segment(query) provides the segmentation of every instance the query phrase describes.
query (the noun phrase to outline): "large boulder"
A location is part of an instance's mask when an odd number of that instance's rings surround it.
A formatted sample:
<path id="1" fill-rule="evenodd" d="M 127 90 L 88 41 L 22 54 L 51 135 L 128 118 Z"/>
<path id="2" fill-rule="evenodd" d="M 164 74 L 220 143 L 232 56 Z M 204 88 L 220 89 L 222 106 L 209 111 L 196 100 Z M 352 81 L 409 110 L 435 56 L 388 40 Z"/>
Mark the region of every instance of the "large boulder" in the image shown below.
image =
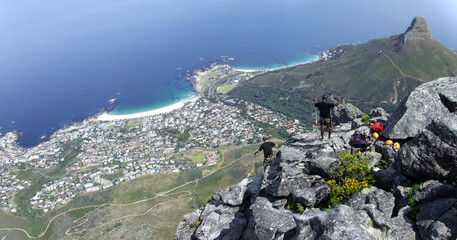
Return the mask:
<path id="1" fill-rule="evenodd" d="M 266 188 L 268 194 L 277 197 L 286 197 L 290 195 L 293 191 L 298 189 L 313 188 L 322 185 L 326 183 L 321 176 L 315 175 L 308 175 L 308 169 L 304 168 L 286 165 L 281 171 L 280 176 Z"/>
<path id="2" fill-rule="evenodd" d="M 199 218 L 202 211 L 201 209 L 198 209 L 193 212 L 185 215 L 182 217 L 177 229 L 175 237 L 175 240 L 182 240 L 191 239 L 191 237 L 196 229 L 200 223 Z"/>
<path id="3" fill-rule="evenodd" d="M 405 139 L 413 137 L 418 134 L 435 119 L 443 117 L 451 114 L 455 116 L 455 106 L 457 103 L 457 77 L 448 77 L 446 78 L 442 78 L 423 84 L 418 87 L 402 102 L 397 110 L 390 116 L 389 120 L 386 124 L 385 128 L 381 133 L 382 136 L 392 139 Z"/>
<path id="4" fill-rule="evenodd" d="M 294 220 L 293 215 L 290 211 L 283 211 L 273 208 L 271 203 L 267 199 L 262 197 L 257 197 L 256 202 L 251 205 L 252 217 L 254 220 L 253 224 L 255 234 L 258 239 L 266 240 L 273 239 L 288 239 L 296 234 L 296 224 Z"/>
<path id="5" fill-rule="evenodd" d="M 217 192 L 213 195 L 213 199 L 216 203 L 219 201 L 226 205 L 231 206 L 239 206 L 242 204 L 245 197 L 256 197 L 259 193 L 262 182 L 262 174 L 258 174 L 260 175 L 253 176 L 242 180 L 239 184 L 232 186 L 226 188 L 222 190 Z"/>
<path id="6" fill-rule="evenodd" d="M 350 122 L 355 119 L 358 118 L 362 117 L 364 115 L 363 112 L 353 105 L 349 103 L 345 103 L 345 104 L 338 105 L 340 106 L 334 108 L 332 118 L 334 124 L 337 125 Z"/>
<path id="7" fill-rule="evenodd" d="M 437 200 L 426 203 L 422 205 L 420 211 L 417 216 L 417 223 L 419 235 L 424 239 L 457 239 L 457 199 L 453 198 L 443 198 Z"/>
<path id="8" fill-rule="evenodd" d="M 419 203 L 423 203 L 435 200 L 441 198 L 456 198 L 457 200 L 457 187 L 449 184 L 444 184 L 435 180 L 430 180 L 421 184 L 419 190 L 414 195 L 414 199 Z"/>
<path id="9" fill-rule="evenodd" d="M 211 209 L 203 212 L 201 218 L 202 222 L 194 233 L 192 238 L 199 239 L 240 239 L 242 235 L 243 230 L 247 223 L 246 219 L 238 216 L 239 207 L 229 207 L 224 205 L 216 206 L 209 204 L 205 207 L 205 210 Z"/>
<path id="10" fill-rule="evenodd" d="M 388 117 L 389 115 L 383 108 L 379 107 L 371 110 L 370 109 L 370 114 L 368 115 L 372 118 L 381 117 Z"/>
<path id="11" fill-rule="evenodd" d="M 398 162 L 401 166 L 401 170 L 403 174 L 412 178 L 420 180 L 427 179 L 457 179 L 457 115 L 451 114 L 438 119 L 433 120 L 425 129 L 412 140 L 403 145 L 398 153 Z"/>
<path id="12" fill-rule="evenodd" d="M 329 211 L 324 211 L 313 209 L 306 210 L 302 215 L 293 215 L 297 224 L 297 235 L 292 239 L 348 239 L 371 240 L 373 235 L 379 235 L 380 231 L 374 228 L 367 213 L 363 211 L 358 211 L 346 205 L 340 205 Z"/>

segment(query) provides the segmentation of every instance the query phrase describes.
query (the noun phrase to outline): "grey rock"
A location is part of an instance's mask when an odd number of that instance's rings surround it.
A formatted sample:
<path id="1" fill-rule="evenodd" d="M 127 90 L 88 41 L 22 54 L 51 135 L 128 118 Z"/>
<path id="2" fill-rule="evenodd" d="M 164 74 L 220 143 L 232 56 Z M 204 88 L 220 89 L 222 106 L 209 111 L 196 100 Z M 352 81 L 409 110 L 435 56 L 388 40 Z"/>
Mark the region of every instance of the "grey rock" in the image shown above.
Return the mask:
<path id="1" fill-rule="evenodd" d="M 441 183 L 435 180 L 430 180 L 421 184 L 419 190 L 414 195 L 414 199 L 419 203 L 423 203 L 435 200 L 441 198 L 456 198 L 457 200 L 457 187 L 452 185 L 446 184 Z"/>
<path id="2" fill-rule="evenodd" d="M 325 181 L 321 181 L 320 184 L 317 184 L 313 187 L 303 188 L 297 189 L 292 192 L 292 197 L 293 201 L 298 202 L 303 206 L 306 207 L 314 207 L 322 203 L 326 200 L 327 200 L 330 194 L 330 189 Z"/>
<path id="3" fill-rule="evenodd" d="M 351 130 L 357 129 L 358 128 L 364 125 L 361 120 L 361 118 L 358 118 L 351 121 Z"/>
<path id="4" fill-rule="evenodd" d="M 244 240 L 259 240 L 255 232 L 255 219 L 252 217 L 251 217 L 247 226 L 241 239 Z"/>
<path id="5" fill-rule="evenodd" d="M 361 154 L 361 157 L 368 157 L 370 159 L 369 164 L 369 168 L 373 168 L 374 166 L 378 165 L 381 160 L 382 156 L 382 154 L 375 152 L 366 152 Z"/>
<path id="6" fill-rule="evenodd" d="M 225 205 L 234 206 L 238 206 L 242 204 L 245 192 L 246 192 L 248 183 L 249 183 L 249 179 L 246 178 L 241 181 L 238 185 L 231 186 L 220 191 L 216 192 L 217 193 L 213 196 L 213 200 L 222 201 Z"/>
<path id="7" fill-rule="evenodd" d="M 281 147 L 281 161 L 286 162 L 293 162 L 300 161 L 306 158 L 306 152 L 301 150 L 300 148 L 289 146 L 291 145 L 285 145 Z M 300 143 L 295 143 L 298 144 Z"/>
<path id="8" fill-rule="evenodd" d="M 417 239 L 416 238 L 416 233 L 414 232 L 415 222 L 412 221 L 408 216 L 408 212 L 410 211 L 410 207 L 406 205 L 406 207 L 400 209 L 398 214 L 399 215 L 391 219 L 391 239 L 413 240 Z"/>
<path id="9" fill-rule="evenodd" d="M 371 131 L 369 127 L 367 126 L 362 126 L 354 130 L 354 134 L 360 134 L 365 136 L 369 136 L 371 135 Z"/>
<path id="10" fill-rule="evenodd" d="M 389 115 L 385 116 L 375 117 L 371 118 L 371 123 L 374 123 L 379 122 L 380 124 L 385 125 L 388 120 L 388 117 L 391 115 Z"/>
<path id="11" fill-rule="evenodd" d="M 199 218 L 200 222 L 201 221 L 211 213 L 216 210 L 217 207 L 215 206 L 213 202 L 211 202 L 207 204 L 203 210 Z"/>
<path id="12" fill-rule="evenodd" d="M 242 204 L 245 197 L 245 193 L 247 192 L 249 197 L 256 197 L 259 193 L 262 182 L 262 174 L 254 176 L 244 179 L 238 184 L 227 188 L 217 192 L 213 196 L 213 200 L 220 201 L 224 204 L 230 206 L 238 206 Z"/>
<path id="13" fill-rule="evenodd" d="M 256 197 L 259 195 L 260 191 L 262 185 L 263 173 L 256 175 L 248 178 L 248 182 L 246 192 L 245 194 L 249 197 Z"/>
<path id="14" fill-rule="evenodd" d="M 395 198 L 395 205 L 393 215 L 397 216 L 398 215 L 400 214 L 399 211 L 404 208 L 408 206 L 410 197 L 411 197 L 410 194 L 412 192 L 412 188 L 411 187 L 399 186 L 394 186 L 393 189 L 393 194 Z"/>
<path id="15" fill-rule="evenodd" d="M 287 239 L 296 234 L 296 224 L 293 217 L 292 213 L 288 211 L 281 211 L 273 208 L 271 204 L 267 199 L 262 197 L 257 197 L 256 202 L 251 205 L 252 216 L 255 220 L 254 225 L 254 231 L 256 236 L 260 239 Z"/>
<path id="16" fill-rule="evenodd" d="M 191 239 L 191 237 L 194 232 L 197 228 L 200 223 L 199 218 L 200 215 L 202 211 L 201 209 L 198 209 L 193 212 L 185 215 L 184 215 L 179 223 L 176 233 L 175 238 L 175 240 L 184 240 Z"/>
<path id="17" fill-rule="evenodd" d="M 407 186 L 412 185 L 412 181 L 403 175 L 402 176 L 401 172 L 397 171 L 393 165 L 391 165 L 386 168 L 388 169 L 383 169 L 375 172 L 375 176 L 379 183 L 383 184 L 386 188 L 394 188 L 397 186 Z"/>
<path id="18" fill-rule="evenodd" d="M 451 114 L 455 116 L 455 114 L 450 111 L 442 100 L 443 96 L 447 99 L 457 99 L 457 77 L 448 77 L 446 78 L 442 78 L 423 84 L 418 87 L 402 102 L 397 110 L 390 116 L 389 120 L 386 124 L 385 128 L 381 133 L 382 136 L 392 139 L 407 139 L 415 136 L 435 119 Z"/>
<path id="19" fill-rule="evenodd" d="M 330 172 L 335 164 L 337 164 L 340 160 L 336 158 L 328 157 L 317 157 L 319 158 L 311 159 L 306 159 L 308 171 L 309 169 L 310 173 L 310 174 L 319 175 L 325 178 L 330 176 Z"/>
<path id="20" fill-rule="evenodd" d="M 421 41 L 422 40 L 432 39 L 432 37 L 428 28 L 425 20 L 421 17 L 415 17 L 406 31 L 397 38 L 397 42 L 396 47 L 400 49 L 404 47 L 403 46 L 409 42 Z"/>
<path id="21" fill-rule="evenodd" d="M 346 103 L 342 104 L 338 105 L 340 106 L 335 107 L 333 111 L 332 120 L 335 125 L 339 125 L 339 124 L 351 122 L 354 119 L 362 117 L 364 114 L 358 108 L 353 105 L 349 103 Z"/>
<path id="22" fill-rule="evenodd" d="M 292 159 L 315 158 L 322 156 L 335 157 L 341 155 L 343 151 L 347 151 L 350 147 L 347 143 L 348 143 L 350 137 L 347 133 L 351 128 L 351 123 L 346 123 L 334 127 L 331 139 L 327 139 L 327 132 L 325 135 L 325 140 L 323 141 L 320 140 L 320 132 L 317 131 L 309 133 L 294 136 L 287 141 L 283 144 L 288 147 L 287 150 L 292 149 L 295 153 L 299 152 L 299 155 L 294 157 L 289 155 L 290 156 L 280 156 L 289 162 L 291 158 Z M 287 151 L 280 151 L 286 154 Z"/>
<path id="23" fill-rule="evenodd" d="M 417 216 L 417 224 L 419 231 L 419 235 L 424 239 L 457 239 L 457 199 L 453 198 L 443 198 L 434 201 L 423 204 Z"/>
<path id="24" fill-rule="evenodd" d="M 284 166 L 280 173 L 280 177 L 276 179 L 273 183 L 266 188 L 267 193 L 273 196 L 278 197 L 286 197 L 290 195 L 294 190 L 312 187 L 318 186 L 325 183 L 321 176 L 315 175 L 308 175 L 309 171 L 305 168 L 296 167 L 292 166 Z"/>
<path id="25" fill-rule="evenodd" d="M 389 165 L 394 163 L 397 152 L 393 147 L 392 145 L 386 145 L 385 142 L 382 141 L 378 139 L 373 142 L 372 145 L 375 148 L 376 152 L 381 153 L 382 157 L 381 159 L 383 163 L 387 164 Z"/>
<path id="26" fill-rule="evenodd" d="M 371 110 L 369 115 L 372 119 L 378 117 L 388 117 L 389 115 L 383 108 L 379 107 Z"/>
<path id="27" fill-rule="evenodd" d="M 357 211 L 352 208 L 345 205 L 340 205 L 329 211 L 306 211 L 301 215 L 294 215 L 294 218 L 297 224 L 297 235 L 292 239 L 368 239 L 374 239 L 371 237 L 383 235 L 381 231 L 373 227 L 369 217 L 364 211 Z"/>
<path id="28" fill-rule="evenodd" d="M 203 218 L 202 222 L 194 233 L 192 238 L 199 239 L 240 239 L 243 231 L 248 221 L 244 218 L 237 217 L 237 212 L 239 211 L 239 207 L 230 207 L 223 205 L 216 207 Z"/>
<path id="29" fill-rule="evenodd" d="M 393 209 L 395 205 L 395 200 L 392 194 L 380 189 L 373 187 L 363 190 L 354 194 L 351 198 L 346 204 L 356 210 L 362 210 L 367 212 L 371 219 L 378 227 L 385 228 L 390 228 L 391 226 L 390 219 L 392 215 Z"/>
<path id="30" fill-rule="evenodd" d="M 281 210 L 285 209 L 286 206 L 288 201 L 286 200 L 288 199 L 283 198 L 276 200 L 270 203 L 273 205 L 271 206 L 277 209 Z"/>
<path id="31" fill-rule="evenodd" d="M 436 119 L 411 141 L 408 142 L 401 147 L 398 153 L 398 160 L 403 174 L 412 178 L 420 180 L 423 179 L 448 179 L 457 178 L 457 115 L 451 114 L 440 119 Z"/>

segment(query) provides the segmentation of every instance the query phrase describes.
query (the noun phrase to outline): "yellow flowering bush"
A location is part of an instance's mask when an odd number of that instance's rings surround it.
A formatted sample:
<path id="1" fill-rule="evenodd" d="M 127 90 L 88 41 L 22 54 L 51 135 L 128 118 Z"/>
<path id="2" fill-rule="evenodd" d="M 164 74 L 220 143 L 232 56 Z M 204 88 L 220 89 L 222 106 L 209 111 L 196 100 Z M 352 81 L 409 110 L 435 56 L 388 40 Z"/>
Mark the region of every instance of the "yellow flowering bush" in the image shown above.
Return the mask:
<path id="1" fill-rule="evenodd" d="M 370 187 L 373 180 L 373 173 L 369 166 L 369 157 L 361 157 L 360 152 L 354 155 L 346 153 L 339 157 L 341 161 L 335 165 L 330 173 L 331 177 L 327 182 L 331 190 L 329 202 L 329 207 L 333 207 L 346 201 L 355 193 L 365 188 Z"/>

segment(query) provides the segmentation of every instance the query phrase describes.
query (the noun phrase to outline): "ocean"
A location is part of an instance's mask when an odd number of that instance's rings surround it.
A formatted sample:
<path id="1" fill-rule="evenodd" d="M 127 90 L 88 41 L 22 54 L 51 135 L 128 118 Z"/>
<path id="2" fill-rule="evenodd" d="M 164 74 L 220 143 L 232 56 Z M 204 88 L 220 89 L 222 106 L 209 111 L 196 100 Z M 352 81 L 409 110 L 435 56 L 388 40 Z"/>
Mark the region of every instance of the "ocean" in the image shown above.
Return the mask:
<path id="1" fill-rule="evenodd" d="M 146 0 L 79 0 L 17 1 L 2 1 L 0 8 L 0 124 L 2 136 L 7 132 L 14 131 L 21 133 L 18 143 L 25 147 L 31 147 L 47 140 L 54 131 L 72 123 L 81 121 L 111 106 L 108 100 L 114 98 L 118 100 L 111 114 L 119 115 L 140 112 L 163 107 L 194 95 L 191 83 L 185 78 L 196 69 L 200 69 L 215 62 L 226 63 L 238 68 L 257 69 L 267 69 L 294 65 L 314 58 L 317 53 L 336 45 L 347 43 L 362 43 L 374 38 L 381 38 L 404 32 L 415 15 L 426 19 L 433 36 L 448 48 L 457 49 L 456 16 L 457 4 L 452 1 L 406 0 L 367 1 L 359 0 L 337 1 L 295 0 L 230 0 L 197 0 L 193 1 L 175 0 L 164 1 Z M 229 57 L 235 60 L 226 62 Z"/>

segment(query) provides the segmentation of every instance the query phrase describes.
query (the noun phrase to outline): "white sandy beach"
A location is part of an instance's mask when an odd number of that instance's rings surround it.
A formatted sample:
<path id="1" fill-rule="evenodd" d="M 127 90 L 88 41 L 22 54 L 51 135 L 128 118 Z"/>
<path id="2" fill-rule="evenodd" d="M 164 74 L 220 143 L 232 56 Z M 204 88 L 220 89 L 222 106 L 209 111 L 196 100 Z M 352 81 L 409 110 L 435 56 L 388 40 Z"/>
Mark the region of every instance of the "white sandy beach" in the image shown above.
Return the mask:
<path id="1" fill-rule="evenodd" d="M 96 117 L 97 120 L 102 121 L 110 121 L 130 119 L 147 117 L 149 116 L 167 113 L 171 112 L 180 108 L 190 101 L 195 101 L 200 97 L 196 96 L 191 98 L 185 99 L 174 104 L 161 108 L 144 112 L 122 115 L 112 115 L 106 112 Z M 259 72 L 272 71 L 280 69 L 287 68 L 299 65 L 310 63 L 318 60 L 321 58 L 317 57 L 310 61 L 299 63 L 295 65 L 268 69 L 240 69 L 234 68 L 228 65 L 216 65 L 204 70 L 195 70 L 192 77 L 195 84 L 194 86 L 196 91 L 199 92 L 201 91 L 201 76 L 215 69 L 221 67 L 225 67 L 227 66 L 233 68 L 235 71 L 248 73 L 255 72 Z"/>
<path id="2" fill-rule="evenodd" d="M 182 107 L 188 102 L 195 101 L 200 97 L 197 96 L 193 96 L 195 97 L 188 98 L 180 101 L 174 104 L 161 108 L 143 112 L 131 114 L 121 115 L 112 115 L 106 112 L 97 117 L 96 119 L 100 121 L 110 121 L 121 120 L 139 118 L 147 117 L 149 116 L 161 114 L 168 113 L 178 109 Z"/>
<path id="3" fill-rule="evenodd" d="M 311 63 L 317 61 L 321 59 L 320 55 L 316 55 L 315 59 L 310 60 L 303 62 L 294 64 L 287 66 L 283 66 L 275 68 L 263 69 L 243 69 L 233 68 L 235 71 L 248 73 L 257 72 L 264 72 L 273 71 L 281 69 L 293 67 L 305 64 Z"/>

